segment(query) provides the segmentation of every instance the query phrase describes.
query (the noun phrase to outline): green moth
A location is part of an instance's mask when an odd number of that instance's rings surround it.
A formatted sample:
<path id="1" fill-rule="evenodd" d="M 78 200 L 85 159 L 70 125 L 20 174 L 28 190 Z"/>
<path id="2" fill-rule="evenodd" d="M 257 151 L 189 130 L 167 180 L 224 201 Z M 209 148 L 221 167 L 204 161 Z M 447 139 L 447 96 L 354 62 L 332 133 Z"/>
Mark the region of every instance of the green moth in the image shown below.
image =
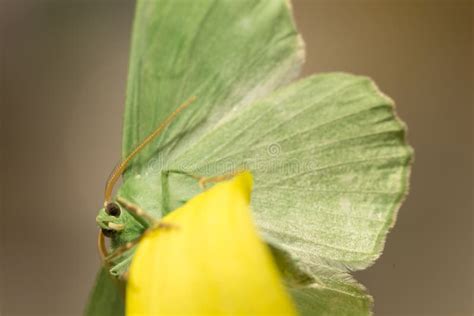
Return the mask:
<path id="1" fill-rule="evenodd" d="M 393 225 L 399 208 L 407 192 L 412 151 L 406 140 L 406 127 L 396 116 L 392 100 L 380 92 L 369 78 L 342 73 L 319 74 L 288 84 L 297 76 L 304 59 L 304 44 L 295 27 L 289 2 L 284 0 L 258 1 L 253 0 L 191 1 L 162 0 L 150 1 L 138 0 L 134 23 L 123 131 L 122 156 L 126 163 L 117 169 L 108 185 L 104 207 L 96 218 L 103 235 L 110 237 L 111 251 L 107 250 L 101 238 L 101 248 L 106 255 L 120 248 L 119 254 L 108 258 L 99 276 L 86 311 L 88 315 L 123 315 L 121 282 L 133 255 L 133 244 L 150 224 L 145 217 L 138 216 L 131 209 L 135 205 L 146 211 L 147 216 L 161 218 L 200 192 L 197 179 L 212 179 L 243 169 L 250 169 L 256 180 L 251 202 L 255 220 L 265 241 L 270 245 L 289 291 L 302 315 L 370 315 L 372 300 L 363 287 L 350 277 L 349 271 L 369 267 L 381 253 L 387 232 Z M 111 188 L 121 174 L 123 182 L 113 197 Z M 153 131 L 157 132 L 143 146 L 139 146 Z"/>

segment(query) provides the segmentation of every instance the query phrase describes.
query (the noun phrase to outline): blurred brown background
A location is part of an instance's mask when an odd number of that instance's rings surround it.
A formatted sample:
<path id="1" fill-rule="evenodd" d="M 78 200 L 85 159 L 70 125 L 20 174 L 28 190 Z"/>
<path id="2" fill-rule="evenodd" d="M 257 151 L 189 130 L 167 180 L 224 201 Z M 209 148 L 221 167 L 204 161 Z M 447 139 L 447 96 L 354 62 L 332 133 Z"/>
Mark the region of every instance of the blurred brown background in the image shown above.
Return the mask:
<path id="1" fill-rule="evenodd" d="M 121 135 L 121 120 L 127 71 L 130 31 L 134 5 L 132 1 L 2 0 L 0 9 L 1 103 L 1 307 L 2 315 L 80 315 L 99 262 L 95 247 L 96 232 L 95 217 L 102 200 L 104 182 L 119 156 Z M 411 143 L 417 151 L 411 193 L 400 213 L 398 223 L 388 238 L 384 255 L 373 267 L 356 275 L 375 298 L 375 315 L 473 315 L 472 125 L 473 91 L 473 3 L 469 1 L 340 1 L 296 0 L 294 6 L 296 19 L 307 43 L 308 59 L 304 73 L 339 70 L 368 75 L 374 78 L 381 88 L 397 101 L 399 114 L 408 123 Z"/>

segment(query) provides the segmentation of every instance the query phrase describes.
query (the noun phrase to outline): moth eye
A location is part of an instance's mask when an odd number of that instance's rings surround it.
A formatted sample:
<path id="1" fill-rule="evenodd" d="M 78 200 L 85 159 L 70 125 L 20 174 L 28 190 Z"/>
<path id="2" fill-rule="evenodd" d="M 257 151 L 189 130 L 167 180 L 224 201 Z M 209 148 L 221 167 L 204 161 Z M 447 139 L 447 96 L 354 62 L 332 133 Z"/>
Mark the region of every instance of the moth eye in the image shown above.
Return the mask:
<path id="1" fill-rule="evenodd" d="M 103 235 L 109 238 L 113 237 L 115 235 L 116 231 L 111 229 L 106 229 L 102 228 L 102 231 Z"/>
<path id="2" fill-rule="evenodd" d="M 105 212 L 109 215 L 116 217 L 119 217 L 121 213 L 121 209 L 120 208 L 117 204 L 113 203 L 108 203 L 105 209 Z"/>

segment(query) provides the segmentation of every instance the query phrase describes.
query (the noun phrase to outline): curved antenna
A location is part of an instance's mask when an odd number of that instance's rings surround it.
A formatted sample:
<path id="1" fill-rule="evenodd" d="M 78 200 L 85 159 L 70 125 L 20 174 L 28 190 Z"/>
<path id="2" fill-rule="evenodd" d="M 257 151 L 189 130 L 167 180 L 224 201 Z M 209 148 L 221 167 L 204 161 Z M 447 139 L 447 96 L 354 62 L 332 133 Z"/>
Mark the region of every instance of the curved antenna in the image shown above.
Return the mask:
<path id="1" fill-rule="evenodd" d="M 108 204 L 111 198 L 114 186 L 118 180 L 121 175 L 124 171 L 131 160 L 147 145 L 165 129 L 175 118 L 178 114 L 196 100 L 196 96 L 193 96 L 182 104 L 173 112 L 160 124 L 156 130 L 155 130 L 143 140 L 141 144 L 140 144 L 114 169 L 109 179 L 106 184 L 104 196 L 104 207 Z"/>
<path id="2" fill-rule="evenodd" d="M 98 244 L 98 248 L 100 256 L 101 262 L 105 263 L 106 262 L 105 259 L 108 255 L 107 247 L 106 247 L 104 235 L 103 236 L 102 230 L 99 230 L 98 238 L 97 242 Z"/>

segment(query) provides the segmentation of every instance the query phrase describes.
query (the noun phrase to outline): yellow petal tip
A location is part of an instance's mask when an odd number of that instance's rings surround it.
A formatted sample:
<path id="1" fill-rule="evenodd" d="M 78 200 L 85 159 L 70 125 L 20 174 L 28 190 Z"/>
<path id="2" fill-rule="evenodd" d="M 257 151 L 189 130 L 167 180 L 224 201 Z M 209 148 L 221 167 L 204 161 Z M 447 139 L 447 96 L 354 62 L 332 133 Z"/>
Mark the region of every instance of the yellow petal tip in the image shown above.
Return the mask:
<path id="1" fill-rule="evenodd" d="M 248 201 L 250 200 L 250 196 L 253 186 L 253 179 L 252 175 L 250 171 L 243 171 L 235 176 L 231 181 L 233 185 L 239 189 L 246 197 Z"/>

